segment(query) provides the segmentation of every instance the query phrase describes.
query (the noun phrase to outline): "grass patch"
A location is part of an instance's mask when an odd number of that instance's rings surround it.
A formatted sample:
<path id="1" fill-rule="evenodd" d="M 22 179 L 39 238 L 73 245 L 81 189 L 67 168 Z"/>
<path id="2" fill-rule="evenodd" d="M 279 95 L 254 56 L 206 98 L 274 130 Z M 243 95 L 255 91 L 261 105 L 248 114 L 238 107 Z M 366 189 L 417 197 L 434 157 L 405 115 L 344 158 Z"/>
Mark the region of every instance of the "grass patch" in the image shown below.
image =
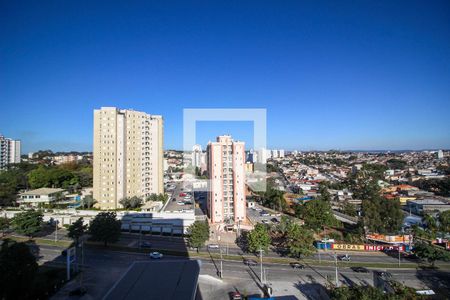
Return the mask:
<path id="1" fill-rule="evenodd" d="M 7 239 L 13 240 L 19 242 L 32 242 L 38 245 L 46 245 L 62 247 L 69 247 L 71 246 L 73 242 L 71 241 L 62 241 L 64 240 L 56 241 L 47 239 L 37 238 L 32 238 L 16 236 L 8 236 L 3 238 L 4 239 L 9 238 Z"/>

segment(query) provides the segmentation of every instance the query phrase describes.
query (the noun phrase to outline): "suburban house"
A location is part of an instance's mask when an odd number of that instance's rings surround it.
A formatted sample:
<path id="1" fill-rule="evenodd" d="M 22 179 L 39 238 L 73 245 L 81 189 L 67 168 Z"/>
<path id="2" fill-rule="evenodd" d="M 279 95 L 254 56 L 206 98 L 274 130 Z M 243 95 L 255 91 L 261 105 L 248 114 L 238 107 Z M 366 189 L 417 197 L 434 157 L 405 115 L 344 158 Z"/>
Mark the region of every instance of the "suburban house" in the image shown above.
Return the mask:
<path id="1" fill-rule="evenodd" d="M 49 204 L 56 201 L 63 199 L 65 190 L 58 188 L 41 188 L 33 190 L 27 191 L 19 194 L 17 202 L 22 206 L 37 207 L 41 204 Z"/>

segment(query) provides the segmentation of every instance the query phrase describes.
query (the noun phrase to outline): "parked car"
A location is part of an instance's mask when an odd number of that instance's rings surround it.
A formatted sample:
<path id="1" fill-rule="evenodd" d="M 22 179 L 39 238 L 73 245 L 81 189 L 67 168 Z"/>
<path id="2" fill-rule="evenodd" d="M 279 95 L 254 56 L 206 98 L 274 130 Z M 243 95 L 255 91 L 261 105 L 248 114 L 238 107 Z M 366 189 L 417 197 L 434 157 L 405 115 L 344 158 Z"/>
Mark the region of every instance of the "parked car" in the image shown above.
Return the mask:
<path id="1" fill-rule="evenodd" d="M 351 267 L 351 268 L 354 272 L 361 273 L 369 273 L 369 270 L 367 268 L 361 267 Z"/>
<path id="2" fill-rule="evenodd" d="M 299 263 L 295 262 L 294 263 L 290 263 L 290 266 L 295 269 L 304 269 L 304 265 L 303 265 Z"/>
<path id="3" fill-rule="evenodd" d="M 261 211 L 260 214 L 260 216 L 267 217 L 271 215 L 266 211 Z"/>
<path id="4" fill-rule="evenodd" d="M 244 264 L 248 266 L 256 266 L 258 264 L 255 260 L 251 259 L 244 259 Z"/>
<path id="5" fill-rule="evenodd" d="M 180 205 L 184 205 L 186 204 L 182 201 L 178 201 L 177 204 Z"/>
<path id="6" fill-rule="evenodd" d="M 217 244 L 209 244 L 208 247 L 208 249 L 218 249 L 221 247 Z"/>
<path id="7" fill-rule="evenodd" d="M 339 256 L 338 255 L 338 259 L 342 261 L 350 261 L 351 259 L 351 257 L 347 254 Z"/>
<path id="8" fill-rule="evenodd" d="M 151 248 L 152 246 L 152 244 L 151 243 L 147 241 L 144 241 L 140 243 L 140 247 L 143 248 Z"/>
<path id="9" fill-rule="evenodd" d="M 280 223 L 278 219 L 276 218 L 272 218 L 271 220 L 272 222 L 277 224 Z"/>
<path id="10" fill-rule="evenodd" d="M 185 197 L 186 195 L 186 193 L 183 193 L 183 192 L 179 194 L 179 197 Z"/>
<path id="11" fill-rule="evenodd" d="M 261 222 L 264 224 L 268 224 L 270 222 L 267 220 L 262 220 Z"/>
<path id="12" fill-rule="evenodd" d="M 240 293 L 238 292 L 231 292 L 230 295 L 230 299 L 233 300 L 241 300 L 243 299 Z"/>
<path id="13" fill-rule="evenodd" d="M 163 256 L 163 254 L 158 252 L 152 252 L 149 254 L 150 258 L 155 259 L 161 259 Z"/>

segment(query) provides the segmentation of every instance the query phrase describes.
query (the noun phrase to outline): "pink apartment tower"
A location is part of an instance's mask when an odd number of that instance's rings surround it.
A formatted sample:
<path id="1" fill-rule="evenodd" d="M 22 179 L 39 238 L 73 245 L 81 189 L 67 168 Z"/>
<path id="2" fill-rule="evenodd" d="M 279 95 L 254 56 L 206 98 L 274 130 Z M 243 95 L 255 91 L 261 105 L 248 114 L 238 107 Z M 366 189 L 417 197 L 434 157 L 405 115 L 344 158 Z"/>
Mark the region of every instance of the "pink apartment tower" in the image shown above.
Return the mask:
<path id="1" fill-rule="evenodd" d="M 207 201 L 207 206 L 208 216 L 211 222 L 217 224 L 238 224 L 246 220 L 246 206 L 245 183 L 245 142 L 234 141 L 231 136 L 227 135 L 217 137 L 216 142 L 209 142 L 207 148 L 208 182 L 209 186 Z"/>

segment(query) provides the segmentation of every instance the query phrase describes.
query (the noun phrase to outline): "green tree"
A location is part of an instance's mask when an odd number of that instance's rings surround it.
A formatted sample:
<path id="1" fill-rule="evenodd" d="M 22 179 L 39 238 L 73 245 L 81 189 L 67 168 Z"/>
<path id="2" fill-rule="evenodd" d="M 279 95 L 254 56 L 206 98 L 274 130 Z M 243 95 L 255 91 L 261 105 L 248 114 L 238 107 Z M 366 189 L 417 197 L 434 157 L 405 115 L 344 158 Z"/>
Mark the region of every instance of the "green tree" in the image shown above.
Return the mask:
<path id="1" fill-rule="evenodd" d="M 43 215 L 41 211 L 30 210 L 20 213 L 16 214 L 12 221 L 12 226 L 14 230 L 18 233 L 26 235 L 32 237 L 34 233 L 40 231 L 42 227 Z"/>
<path id="2" fill-rule="evenodd" d="M 286 243 L 290 256 L 299 258 L 303 256 L 309 256 L 316 251 L 313 245 L 314 239 L 313 232 L 306 228 L 295 223 L 291 223 L 287 230 L 286 239 Z"/>
<path id="3" fill-rule="evenodd" d="M 378 195 L 371 199 L 367 199 L 362 201 L 362 212 L 364 225 L 372 232 L 381 233 L 397 233 L 401 228 L 403 221 L 404 216 L 401 209 L 400 203 L 398 199 L 385 199 Z"/>
<path id="4" fill-rule="evenodd" d="M 134 197 L 128 197 L 124 198 L 118 202 L 126 209 L 134 209 L 139 208 L 142 206 L 143 202 L 144 201 L 140 198 L 136 196 L 132 196 Z"/>
<path id="5" fill-rule="evenodd" d="M 388 167 L 391 169 L 404 169 L 407 164 L 406 162 L 400 159 L 398 159 L 392 158 L 394 159 L 389 159 L 387 162 Z"/>
<path id="6" fill-rule="evenodd" d="M 103 242 L 105 247 L 106 247 L 108 243 L 112 243 L 118 241 L 121 233 L 121 221 L 116 219 L 116 212 L 102 212 L 97 214 L 95 218 L 90 222 L 89 231 L 92 240 L 97 241 Z"/>
<path id="7" fill-rule="evenodd" d="M 355 205 L 354 205 L 347 200 L 345 200 L 342 205 L 342 212 L 347 215 L 352 216 L 356 216 L 357 214 L 356 208 Z"/>
<path id="8" fill-rule="evenodd" d="M 443 249 L 439 249 L 437 246 L 431 245 L 425 242 L 416 242 L 414 246 L 414 252 L 419 258 L 427 260 L 434 268 L 435 262 L 437 260 L 443 260 L 447 261 L 450 259 L 450 255 L 447 251 Z"/>
<path id="9" fill-rule="evenodd" d="M 30 296 L 33 280 L 34 279 L 38 269 L 38 265 L 36 261 L 36 257 L 31 253 L 29 247 L 24 243 L 19 243 L 7 239 L 2 242 L 0 253 L 0 299 L 26 299 Z"/>
<path id="10" fill-rule="evenodd" d="M 0 229 L 2 232 L 2 238 L 4 235 L 5 230 L 9 228 L 10 224 L 10 220 L 8 218 L 4 217 L 0 217 Z"/>
<path id="11" fill-rule="evenodd" d="M 95 203 L 98 203 L 93 198 L 91 195 L 86 195 L 81 201 L 80 207 L 85 209 L 89 209 L 94 207 Z"/>
<path id="12" fill-rule="evenodd" d="M 426 226 L 429 231 L 433 234 L 434 234 L 437 232 L 438 228 L 436 221 L 434 217 L 428 214 L 426 214 L 423 219 Z"/>
<path id="13" fill-rule="evenodd" d="M 88 225 L 83 223 L 83 219 L 84 218 L 80 217 L 73 223 L 68 227 L 68 236 L 73 239 L 75 240 L 75 244 L 78 245 L 79 239 L 79 238 L 83 236 L 83 235 L 87 230 Z"/>
<path id="14" fill-rule="evenodd" d="M 269 246 L 271 242 L 271 239 L 269 234 L 268 229 L 264 224 L 258 223 L 247 235 L 247 242 L 248 250 L 255 253 L 259 250 L 261 249 L 267 252 Z"/>
<path id="15" fill-rule="evenodd" d="M 319 187 L 320 199 L 324 201 L 331 201 L 331 195 L 329 191 L 328 190 L 327 186 L 324 184 L 320 184 Z"/>
<path id="16" fill-rule="evenodd" d="M 316 199 L 307 202 L 303 204 L 298 204 L 295 208 L 296 212 L 296 216 L 304 220 L 306 226 L 311 229 L 317 231 L 321 229 L 326 226 L 334 226 L 338 223 L 333 214 L 330 203 L 326 201 L 320 199 Z"/>
<path id="17" fill-rule="evenodd" d="M 26 175 L 27 165 L 21 164 L 16 164 L 12 166 L 8 166 L 7 170 L 1 171 L 0 174 L 0 206 L 9 206 L 13 205 L 17 197 L 17 192 L 22 189 L 26 189 L 28 186 L 27 178 Z"/>
<path id="18" fill-rule="evenodd" d="M 146 200 L 147 201 L 159 201 L 163 202 L 163 204 L 167 202 L 169 198 L 168 194 L 163 193 L 159 194 L 153 193 L 148 196 Z"/>
<path id="19" fill-rule="evenodd" d="M 207 221 L 195 221 L 194 223 L 189 226 L 187 230 L 188 238 L 188 243 L 190 247 L 198 248 L 197 249 L 197 253 L 199 248 L 204 246 L 206 241 L 209 239 L 210 233 L 209 225 Z"/>
<path id="20" fill-rule="evenodd" d="M 450 210 L 447 210 L 447 211 L 439 213 L 439 225 L 440 231 L 447 233 L 450 233 Z"/>

